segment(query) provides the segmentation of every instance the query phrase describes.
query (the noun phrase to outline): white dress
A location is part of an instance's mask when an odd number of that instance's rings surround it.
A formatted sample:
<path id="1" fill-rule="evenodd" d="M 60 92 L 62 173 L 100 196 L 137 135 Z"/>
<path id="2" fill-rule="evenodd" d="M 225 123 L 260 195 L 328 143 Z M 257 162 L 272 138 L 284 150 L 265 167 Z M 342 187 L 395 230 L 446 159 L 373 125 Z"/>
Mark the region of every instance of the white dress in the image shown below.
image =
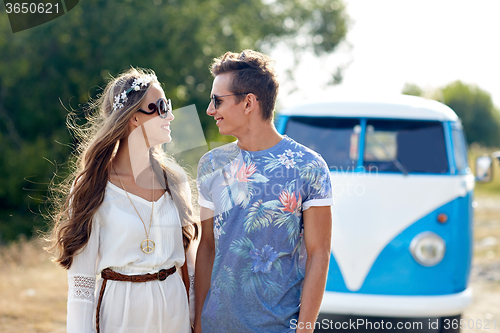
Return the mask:
<path id="1" fill-rule="evenodd" d="M 108 267 L 119 273 L 130 275 L 153 273 L 161 269 L 167 269 L 175 265 L 179 270 L 164 281 L 153 281 L 138 283 L 108 280 L 102 302 L 100 318 L 100 333 L 116 333 L 171 332 L 190 333 L 189 309 L 184 285 L 179 271 L 185 259 L 182 241 L 182 228 L 177 210 L 170 196 L 167 192 L 154 203 L 153 219 L 149 236 L 155 243 L 155 250 L 149 254 L 142 252 L 140 245 L 146 237 L 144 226 L 123 190 L 108 181 L 104 200 L 94 216 L 91 236 L 87 245 L 79 254 L 74 257 L 72 266 L 68 271 L 67 333 L 85 333 L 96 332 L 95 323 L 95 312 L 102 279 L 96 280 L 96 276 L 104 269 Z M 129 193 L 130 198 L 148 228 L 151 213 L 151 202 Z"/>

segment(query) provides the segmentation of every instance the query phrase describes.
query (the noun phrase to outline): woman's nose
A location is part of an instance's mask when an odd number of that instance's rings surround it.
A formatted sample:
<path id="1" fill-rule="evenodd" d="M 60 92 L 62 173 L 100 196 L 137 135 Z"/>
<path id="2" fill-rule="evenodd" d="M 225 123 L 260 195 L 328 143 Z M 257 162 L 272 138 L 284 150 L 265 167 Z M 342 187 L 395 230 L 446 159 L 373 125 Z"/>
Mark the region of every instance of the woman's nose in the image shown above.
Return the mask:
<path id="1" fill-rule="evenodd" d="M 170 110 L 167 112 L 167 116 L 166 119 L 170 121 L 174 120 L 175 118 L 175 117 L 172 110 Z"/>

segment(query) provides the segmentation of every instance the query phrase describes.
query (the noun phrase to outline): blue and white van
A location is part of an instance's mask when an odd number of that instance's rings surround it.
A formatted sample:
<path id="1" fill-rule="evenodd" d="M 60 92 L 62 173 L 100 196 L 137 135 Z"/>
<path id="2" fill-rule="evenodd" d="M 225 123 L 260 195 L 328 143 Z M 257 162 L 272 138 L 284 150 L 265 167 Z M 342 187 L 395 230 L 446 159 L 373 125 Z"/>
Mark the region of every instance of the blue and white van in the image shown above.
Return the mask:
<path id="1" fill-rule="evenodd" d="M 320 153 L 330 168 L 335 205 L 332 209 L 333 219 L 332 249 L 326 289 L 315 331 L 326 330 L 368 332 L 398 331 L 415 332 L 459 332 L 460 313 L 471 303 L 472 292 L 468 285 L 472 256 L 473 216 L 472 204 L 475 179 L 468 165 L 466 144 L 460 120 L 452 109 L 438 102 L 411 96 L 399 96 L 391 100 L 364 102 L 334 102 L 302 104 L 279 112 L 276 124 L 278 131 Z"/>

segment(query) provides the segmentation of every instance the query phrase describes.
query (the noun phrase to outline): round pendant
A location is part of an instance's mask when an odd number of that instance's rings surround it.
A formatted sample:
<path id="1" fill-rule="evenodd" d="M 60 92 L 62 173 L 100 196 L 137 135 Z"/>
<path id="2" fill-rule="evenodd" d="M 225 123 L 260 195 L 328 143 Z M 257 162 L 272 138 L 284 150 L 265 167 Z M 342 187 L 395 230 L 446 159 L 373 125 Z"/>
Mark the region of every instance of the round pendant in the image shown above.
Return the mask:
<path id="1" fill-rule="evenodd" d="M 144 253 L 148 254 L 153 252 L 155 248 L 155 244 L 151 239 L 147 238 L 141 244 L 141 249 Z"/>

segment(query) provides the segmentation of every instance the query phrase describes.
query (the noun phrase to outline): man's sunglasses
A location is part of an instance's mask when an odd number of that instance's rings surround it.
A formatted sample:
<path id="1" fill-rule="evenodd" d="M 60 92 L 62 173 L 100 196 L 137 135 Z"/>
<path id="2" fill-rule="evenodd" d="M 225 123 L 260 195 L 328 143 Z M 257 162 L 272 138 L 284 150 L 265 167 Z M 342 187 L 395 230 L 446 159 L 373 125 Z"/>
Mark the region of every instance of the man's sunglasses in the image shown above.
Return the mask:
<path id="1" fill-rule="evenodd" d="M 250 92 L 242 92 L 244 93 L 239 93 L 224 95 L 220 96 L 214 95 L 211 96 L 211 99 L 213 103 L 215 109 L 217 109 L 219 105 L 220 101 L 218 99 L 223 97 L 239 95 L 243 95 L 250 94 Z"/>
<path id="2" fill-rule="evenodd" d="M 164 98 L 160 98 L 156 103 L 151 103 L 148 105 L 148 109 L 152 111 L 145 111 L 141 109 L 137 110 L 139 111 L 149 115 L 153 114 L 154 112 L 158 112 L 158 113 L 161 118 L 165 118 L 168 116 L 168 112 L 172 112 L 171 100 L 170 99 L 166 100 Z"/>

